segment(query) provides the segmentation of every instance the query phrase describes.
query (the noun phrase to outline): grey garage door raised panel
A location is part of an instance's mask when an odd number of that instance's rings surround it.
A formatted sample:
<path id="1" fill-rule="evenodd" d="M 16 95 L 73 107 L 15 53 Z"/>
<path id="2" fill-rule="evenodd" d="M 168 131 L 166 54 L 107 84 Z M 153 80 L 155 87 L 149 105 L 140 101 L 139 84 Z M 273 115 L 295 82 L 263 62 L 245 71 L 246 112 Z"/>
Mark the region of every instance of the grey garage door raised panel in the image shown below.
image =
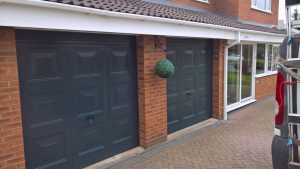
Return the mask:
<path id="1" fill-rule="evenodd" d="M 211 40 L 182 39 L 173 39 L 169 38 L 167 41 L 167 58 L 173 62 L 175 66 L 175 75 L 167 80 L 168 125 L 168 133 L 172 133 L 207 119 L 211 117 L 211 105 L 212 90 L 211 86 L 212 76 L 212 49 Z"/>
<path id="2" fill-rule="evenodd" d="M 27 168 L 80 168 L 104 159 L 134 147 L 138 146 L 138 125 L 137 94 L 135 46 L 135 38 L 127 36 L 103 35 L 71 33 L 32 31 L 18 31 L 16 33 L 21 92 L 22 113 L 25 142 L 25 155 Z"/>

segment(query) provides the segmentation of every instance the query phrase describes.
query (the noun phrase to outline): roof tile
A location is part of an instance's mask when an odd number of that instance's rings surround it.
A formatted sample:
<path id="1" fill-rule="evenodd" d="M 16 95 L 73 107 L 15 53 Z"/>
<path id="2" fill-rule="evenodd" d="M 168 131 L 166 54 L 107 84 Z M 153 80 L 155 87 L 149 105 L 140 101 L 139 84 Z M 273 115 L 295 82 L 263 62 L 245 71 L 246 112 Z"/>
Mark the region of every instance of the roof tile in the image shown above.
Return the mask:
<path id="1" fill-rule="evenodd" d="M 44 0 L 47 1 L 66 4 L 85 7 L 92 8 L 109 11 L 124 13 L 157 17 L 188 21 L 223 26 L 242 29 L 273 33 L 280 34 L 285 34 L 286 31 L 275 28 L 261 26 L 243 23 L 237 20 L 221 16 L 217 14 L 199 12 L 181 8 L 175 7 L 154 3 L 148 2 L 141 0 Z"/>

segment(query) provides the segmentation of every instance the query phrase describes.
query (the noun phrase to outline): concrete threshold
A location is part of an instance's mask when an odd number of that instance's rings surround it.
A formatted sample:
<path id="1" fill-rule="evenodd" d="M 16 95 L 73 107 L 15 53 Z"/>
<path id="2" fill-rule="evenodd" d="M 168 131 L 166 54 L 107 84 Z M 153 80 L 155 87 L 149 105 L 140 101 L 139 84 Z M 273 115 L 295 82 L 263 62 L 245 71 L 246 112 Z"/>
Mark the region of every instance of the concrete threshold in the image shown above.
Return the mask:
<path id="1" fill-rule="evenodd" d="M 145 151 L 144 148 L 140 147 L 136 147 L 136 148 L 131 149 L 127 151 L 114 156 L 99 162 L 91 165 L 85 168 L 86 169 L 105 169 L 113 165 L 121 162 L 127 159 L 128 159 L 132 158 Z"/>

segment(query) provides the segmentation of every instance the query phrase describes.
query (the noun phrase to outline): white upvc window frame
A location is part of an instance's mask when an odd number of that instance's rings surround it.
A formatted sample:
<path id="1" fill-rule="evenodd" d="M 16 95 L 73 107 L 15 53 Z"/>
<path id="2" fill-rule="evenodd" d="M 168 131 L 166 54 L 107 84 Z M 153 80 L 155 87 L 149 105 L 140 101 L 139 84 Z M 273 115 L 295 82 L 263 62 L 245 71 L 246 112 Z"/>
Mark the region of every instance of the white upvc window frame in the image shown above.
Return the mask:
<path id="1" fill-rule="evenodd" d="M 272 0 L 251 0 L 251 8 L 257 10 L 268 13 L 272 13 Z M 266 7 L 262 8 L 258 5 L 258 1 L 265 1 L 265 6 Z"/>
<path id="2" fill-rule="evenodd" d="M 272 75 L 277 73 L 277 70 L 273 71 L 272 72 L 272 68 L 271 66 L 271 71 L 268 70 L 268 66 L 269 60 L 268 61 L 269 55 L 269 45 L 277 45 L 277 43 L 257 43 L 256 46 L 257 49 L 257 44 L 265 44 L 265 58 L 264 69 L 264 73 L 257 74 L 255 75 L 256 79 L 258 77 L 262 77 Z M 257 52 L 256 50 L 255 57 L 255 64 L 256 66 L 257 59 Z M 256 72 L 256 67 L 255 68 L 255 74 Z M 272 48 L 272 53 L 274 52 Z"/>
<path id="3" fill-rule="evenodd" d="M 251 81 L 251 88 L 252 88 L 251 92 L 251 96 L 250 96 L 246 98 L 242 98 L 242 78 L 239 79 L 239 101 L 235 103 L 230 104 L 226 106 L 227 112 L 234 110 L 238 108 L 254 102 L 256 101 L 255 98 L 255 82 L 256 74 L 255 76 L 256 70 L 256 52 L 257 44 L 253 42 L 249 42 L 241 42 L 235 45 L 240 45 L 240 55 L 242 56 L 243 54 L 243 46 L 246 45 L 252 45 L 253 49 L 252 50 L 252 66 L 251 70 L 252 74 Z M 240 65 L 240 70 L 244 69 L 243 68 L 243 57 L 242 57 L 239 59 Z M 239 77 L 242 77 L 242 71 L 240 71 Z M 227 54 L 228 54 L 228 50 L 230 49 L 227 49 Z M 227 83 L 227 80 L 224 81 Z M 228 55 L 227 57 L 228 60 Z M 228 74 L 228 71 L 227 72 Z M 226 97 L 227 99 L 227 96 Z"/>
<path id="4" fill-rule="evenodd" d="M 273 58 L 271 58 L 271 63 L 272 61 L 271 66 L 271 71 L 269 70 L 266 71 L 271 72 L 277 72 L 277 70 L 276 63 L 273 63 L 273 61 L 276 62 L 276 57 L 275 59 Z M 274 58 L 274 47 L 275 45 L 279 47 L 279 53 L 280 51 L 280 45 L 275 43 L 269 43 L 268 46 L 268 48 L 271 44 L 272 47 L 272 51 L 271 49 L 272 53 L 272 55 Z M 274 69 L 274 66 L 276 70 L 272 70 Z M 269 51 L 269 48 L 268 49 Z"/>
<path id="5" fill-rule="evenodd" d="M 209 4 L 209 0 L 194 0 L 196 1 L 205 3 Z"/>

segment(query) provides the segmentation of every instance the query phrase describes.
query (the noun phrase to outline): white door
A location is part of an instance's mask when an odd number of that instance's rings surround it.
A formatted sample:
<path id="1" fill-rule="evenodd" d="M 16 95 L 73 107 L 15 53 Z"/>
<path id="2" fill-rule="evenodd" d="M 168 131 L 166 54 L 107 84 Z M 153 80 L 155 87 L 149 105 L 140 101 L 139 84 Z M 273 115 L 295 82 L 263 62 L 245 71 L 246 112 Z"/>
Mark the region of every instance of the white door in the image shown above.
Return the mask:
<path id="1" fill-rule="evenodd" d="M 227 105 L 228 105 L 227 109 L 230 110 L 235 108 L 254 98 L 254 67 L 254 63 L 253 59 L 254 53 L 254 44 L 238 44 L 228 49 L 228 59 L 227 82 Z"/>

